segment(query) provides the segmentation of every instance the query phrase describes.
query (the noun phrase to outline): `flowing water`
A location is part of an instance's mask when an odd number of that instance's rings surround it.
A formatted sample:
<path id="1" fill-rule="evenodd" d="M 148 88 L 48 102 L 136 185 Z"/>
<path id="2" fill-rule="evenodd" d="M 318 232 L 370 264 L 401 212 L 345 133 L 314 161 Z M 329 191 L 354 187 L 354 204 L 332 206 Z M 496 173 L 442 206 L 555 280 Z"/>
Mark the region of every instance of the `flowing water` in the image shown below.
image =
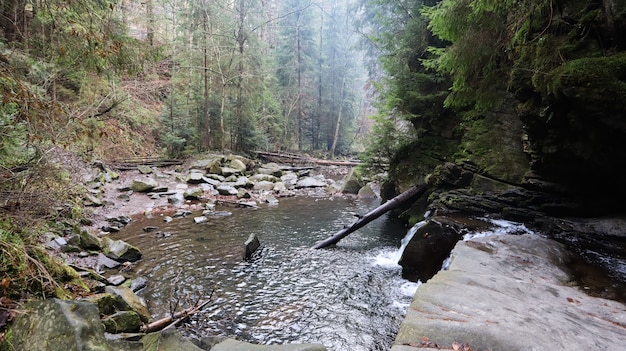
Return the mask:
<path id="1" fill-rule="evenodd" d="M 367 213 L 379 203 L 374 200 L 299 197 L 281 200 L 278 206 L 263 206 L 261 210 L 229 208 L 230 216 L 212 216 L 208 222 L 195 225 L 192 217 L 198 214 L 164 223 L 163 218 L 139 218 L 115 236 L 139 247 L 145 255 L 131 273 L 149 278 L 149 285 L 140 292 L 155 318 L 168 315 L 172 301 L 180 300 L 183 308 L 200 298 L 213 294 L 211 303 L 185 327 L 189 332 L 199 335 L 224 335 L 259 344 L 299 343 L 320 342 L 330 350 L 388 350 L 417 286 L 401 278 L 401 268 L 396 264 L 401 240 L 406 235 L 406 229 L 400 222 L 383 217 L 345 238 L 335 248 L 316 250 L 309 249 L 313 244 L 333 234 L 356 219 L 353 215 Z M 251 234 L 257 234 L 262 246 L 251 261 L 243 261 L 243 244 Z M 158 232 L 145 233 L 142 229 L 147 226 L 159 226 Z"/>

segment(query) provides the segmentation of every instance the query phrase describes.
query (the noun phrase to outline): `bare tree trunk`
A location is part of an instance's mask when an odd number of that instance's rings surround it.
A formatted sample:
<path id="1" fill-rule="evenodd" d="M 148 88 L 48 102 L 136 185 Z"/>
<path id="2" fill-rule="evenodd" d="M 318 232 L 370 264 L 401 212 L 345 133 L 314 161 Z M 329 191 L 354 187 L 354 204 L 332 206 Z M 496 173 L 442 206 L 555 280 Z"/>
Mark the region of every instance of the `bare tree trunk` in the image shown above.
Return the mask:
<path id="1" fill-rule="evenodd" d="M 153 0 L 146 0 L 146 12 L 148 24 L 147 25 L 147 34 L 146 34 L 148 42 L 150 46 L 154 46 L 154 19 Z"/>
<path id="2" fill-rule="evenodd" d="M 408 202 L 424 194 L 428 187 L 425 183 L 419 186 L 415 186 L 406 191 L 383 204 L 365 215 L 348 227 L 341 230 L 332 236 L 314 245 L 312 248 L 317 249 L 327 247 L 335 244 L 348 235 L 359 229 L 389 211 L 395 209 Z"/>
<path id="3" fill-rule="evenodd" d="M 346 79 L 348 73 L 347 70 L 347 60 L 344 67 L 342 80 L 339 99 L 339 105 L 333 140 L 331 147 L 330 154 L 330 158 L 334 160 L 335 152 L 339 136 L 340 129 L 344 102 Z"/>

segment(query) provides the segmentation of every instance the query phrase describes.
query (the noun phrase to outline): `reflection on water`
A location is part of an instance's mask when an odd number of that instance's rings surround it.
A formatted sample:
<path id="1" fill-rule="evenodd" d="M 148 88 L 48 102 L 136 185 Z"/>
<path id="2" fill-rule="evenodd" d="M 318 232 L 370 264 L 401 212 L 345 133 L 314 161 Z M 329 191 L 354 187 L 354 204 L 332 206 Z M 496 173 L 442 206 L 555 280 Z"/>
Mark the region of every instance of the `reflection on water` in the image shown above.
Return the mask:
<path id="1" fill-rule="evenodd" d="M 226 217 L 211 217 L 207 223 L 193 224 L 193 216 L 164 223 L 161 218 L 137 220 L 115 236 L 138 246 L 145 256 L 135 267 L 134 274 L 148 276 L 150 285 L 140 293 L 146 300 L 155 318 L 167 315 L 172 297 L 192 301 L 209 295 L 214 289 L 213 300 L 202 313 L 194 317 L 188 327 L 199 335 L 226 335 L 246 341 L 263 344 L 321 342 L 330 350 L 388 350 L 417 285 L 402 280 L 399 265 L 378 263 L 377 257 L 394 255 L 406 230 L 401 224 L 383 217 L 345 238 L 335 248 L 319 250 L 309 249 L 316 242 L 324 239 L 355 220 L 354 214 L 364 214 L 377 205 L 376 201 L 353 200 L 340 198 L 291 198 L 282 200 L 278 206 L 265 207 L 260 210 L 244 209 L 228 209 L 234 215 Z M 242 261 L 244 242 L 252 232 L 259 237 L 262 247 L 253 261 Z M 155 233 L 143 233 L 142 228 L 149 225 L 158 226 L 160 232 L 172 233 L 168 238 Z"/>

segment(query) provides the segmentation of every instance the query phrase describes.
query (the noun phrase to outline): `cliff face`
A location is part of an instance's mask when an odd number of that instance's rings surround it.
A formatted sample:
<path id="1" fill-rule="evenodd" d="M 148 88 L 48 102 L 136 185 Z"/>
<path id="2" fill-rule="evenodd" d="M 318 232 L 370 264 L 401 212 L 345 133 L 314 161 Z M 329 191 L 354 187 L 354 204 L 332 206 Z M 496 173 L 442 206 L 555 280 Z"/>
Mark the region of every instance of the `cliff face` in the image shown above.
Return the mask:
<path id="1" fill-rule="evenodd" d="M 540 15 L 522 17 L 525 40 L 510 46 L 505 69 L 508 75 L 503 99 L 489 110 L 480 112 L 466 110 L 419 131 L 424 134 L 412 145 L 401 151 L 392 162 L 392 187 L 401 188 L 426 178 L 435 188 L 428 199 L 407 212 L 409 218 L 429 206 L 445 210 L 476 212 L 505 211 L 519 213 L 515 206 L 556 216 L 597 216 L 623 211 L 622 201 L 626 193 L 623 168 L 626 163 L 626 51 L 626 4 L 622 2 L 568 0 L 550 2 L 542 6 Z M 495 204 L 460 205 L 467 198 L 455 196 L 459 194 L 478 196 L 500 202 L 514 191 L 514 203 Z"/>
<path id="2" fill-rule="evenodd" d="M 614 281 L 626 282 L 626 272 L 613 262 L 623 262 L 625 249 L 623 224 L 626 208 L 623 204 L 626 193 L 625 171 L 626 155 L 626 2 L 568 0 L 546 2 L 527 0 L 519 3 L 525 6 L 531 5 L 538 11 L 519 18 L 505 17 L 524 30 L 523 39 L 516 36 L 517 43 L 511 44 L 498 69 L 507 74 L 502 76 L 501 99 L 489 109 L 467 109 L 451 113 L 427 126 L 421 125 L 420 136 L 412 145 L 403 149 L 392 161 L 387 195 L 416 183 L 428 182 L 430 191 L 400 215 L 414 223 L 427 211 L 437 214 L 431 221 L 448 224 L 450 218 L 463 218 L 488 215 L 521 222 L 567 244 L 593 264 L 604 268 Z M 442 247 L 436 240 L 453 244 L 458 238 L 458 230 L 437 236 L 430 229 L 426 235 L 416 235 L 411 243 L 416 251 L 433 252 Z M 405 260 L 404 271 L 410 273 L 424 267 L 424 263 Z M 416 279 L 428 280 L 433 272 L 417 273 Z M 404 254 L 410 258 L 421 259 L 425 254 Z M 430 266 L 440 267 L 442 254 Z M 461 227 L 467 229 L 470 225 L 463 223 Z"/>

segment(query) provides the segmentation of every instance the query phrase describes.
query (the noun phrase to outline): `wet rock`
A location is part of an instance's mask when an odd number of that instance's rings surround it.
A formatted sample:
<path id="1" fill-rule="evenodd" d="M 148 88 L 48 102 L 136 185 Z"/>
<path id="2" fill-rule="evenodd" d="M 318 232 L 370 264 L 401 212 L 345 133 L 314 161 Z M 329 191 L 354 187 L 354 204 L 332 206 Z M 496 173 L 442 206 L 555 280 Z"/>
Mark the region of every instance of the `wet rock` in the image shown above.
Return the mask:
<path id="1" fill-rule="evenodd" d="M 260 166 L 256 171 L 257 174 L 262 174 L 271 175 L 275 177 L 281 177 L 284 173 L 284 172 L 278 164 L 274 163 L 268 163 Z"/>
<path id="2" fill-rule="evenodd" d="M 130 333 L 139 331 L 142 324 L 140 317 L 136 312 L 132 311 L 120 311 L 113 314 L 102 319 L 102 323 L 104 326 L 106 332 L 111 333 Z"/>
<path id="3" fill-rule="evenodd" d="M 279 202 L 274 195 L 270 194 L 269 193 L 266 197 L 265 202 L 271 205 L 277 205 Z"/>
<path id="4" fill-rule="evenodd" d="M 109 258 L 100 252 L 98 255 L 97 267 L 105 267 L 111 269 L 115 268 L 119 266 L 120 266 L 120 262 L 114 260 Z"/>
<path id="5" fill-rule="evenodd" d="M 205 182 L 205 177 L 203 173 L 193 171 L 189 173 L 186 178 L 186 182 L 190 184 L 197 184 Z"/>
<path id="6" fill-rule="evenodd" d="M 197 217 L 194 217 L 194 223 L 197 224 L 203 223 L 208 221 L 208 218 L 205 216 L 201 216 Z"/>
<path id="7" fill-rule="evenodd" d="M 216 190 L 218 191 L 220 195 L 232 196 L 238 194 L 238 190 L 232 186 L 228 185 L 219 185 Z"/>
<path id="8" fill-rule="evenodd" d="M 99 207 L 104 205 L 103 201 L 98 197 L 94 195 L 87 193 L 84 196 L 84 205 L 87 206 L 95 207 Z"/>
<path id="9" fill-rule="evenodd" d="M 246 167 L 245 163 L 238 159 L 233 159 L 228 163 L 228 167 L 231 168 L 238 170 L 240 173 L 244 173 L 246 171 Z"/>
<path id="10" fill-rule="evenodd" d="M 404 250 L 400 259 L 399 263 L 402 267 L 402 273 L 403 277 L 412 281 L 420 280 L 425 282 L 438 272 L 441 268 L 442 264 L 458 241 L 462 236 L 460 230 L 463 224 L 455 222 L 452 218 L 446 217 L 433 217 L 423 226 L 419 228 Z"/>
<path id="11" fill-rule="evenodd" d="M 121 240 L 113 240 L 109 238 L 105 238 L 104 242 L 106 246 L 105 252 L 106 256 L 117 261 L 128 261 L 133 262 L 139 260 L 142 256 L 141 251 L 136 247 L 125 242 Z"/>
<path id="12" fill-rule="evenodd" d="M 98 293 L 100 294 L 88 295 L 84 300 L 96 305 L 101 316 L 102 315 L 110 315 L 123 310 L 128 310 L 131 308 L 118 296 L 113 294 L 107 293 Z"/>
<path id="13" fill-rule="evenodd" d="M 218 173 L 225 177 L 228 177 L 232 175 L 237 175 L 243 173 L 239 170 L 234 168 L 226 167 L 221 167 L 221 171 L 222 172 Z"/>
<path id="14" fill-rule="evenodd" d="M 154 178 L 150 177 L 145 177 L 147 178 L 133 180 L 132 184 L 130 188 L 132 190 L 135 192 L 148 192 L 158 186 L 158 184 Z"/>
<path id="15" fill-rule="evenodd" d="M 148 282 L 148 279 L 144 277 L 140 276 L 133 278 L 131 283 L 130 288 L 133 292 L 136 292 L 142 289 L 147 286 Z"/>
<path id="16" fill-rule="evenodd" d="M 118 287 L 108 286 L 105 288 L 105 292 L 118 297 L 122 299 L 130 308 L 124 310 L 131 310 L 137 313 L 140 317 L 143 322 L 147 322 L 150 320 L 151 316 L 148 310 L 144 301 L 133 292 L 130 288 L 124 287 Z"/>
<path id="17" fill-rule="evenodd" d="M 248 259 L 251 258 L 254 253 L 260 246 L 260 242 L 256 234 L 250 234 L 249 238 L 247 240 L 244 244 L 244 259 Z"/>
<path id="18" fill-rule="evenodd" d="M 11 350 L 31 350 L 96 351 L 113 351 L 107 343 L 104 336 L 104 326 L 100 323 L 98 309 L 94 304 L 83 301 L 68 301 L 56 299 L 48 299 L 29 303 L 25 307 L 26 313 L 19 313 L 10 328 L 11 342 Z"/>
<path id="19" fill-rule="evenodd" d="M 368 183 L 360 189 L 359 190 L 357 194 L 359 198 L 379 198 L 380 196 L 380 187 L 375 183 L 369 182 L 371 183 Z"/>
<path id="20" fill-rule="evenodd" d="M 150 166 L 142 165 L 138 165 L 137 168 L 138 172 L 142 174 L 150 174 L 154 171 L 153 170 Z"/>
<path id="21" fill-rule="evenodd" d="M 623 322 L 626 317 L 623 303 L 589 296 L 578 287 L 571 285 L 571 278 L 561 266 L 570 260 L 564 246 L 554 241 L 534 235 L 505 235 L 477 238 L 464 242 L 459 242 L 454 249 L 448 270 L 440 272 L 418 289 L 395 340 L 392 351 L 407 351 L 407 345 L 420 345 L 422 338 L 427 337 L 432 342 L 447 348 L 455 342 L 469 344 L 473 350 L 609 350 L 626 344 Z"/>
<path id="22" fill-rule="evenodd" d="M 159 228 L 155 226 L 147 226 L 141 229 L 143 230 L 143 231 L 147 233 L 157 231 Z"/>
<path id="23" fill-rule="evenodd" d="M 259 181 L 254 184 L 253 190 L 258 191 L 273 191 L 274 187 L 274 183 L 267 181 Z"/>
<path id="24" fill-rule="evenodd" d="M 233 185 L 236 188 L 240 188 L 251 189 L 254 185 L 254 183 L 244 176 L 241 176 L 237 178 Z"/>
<path id="25" fill-rule="evenodd" d="M 285 184 L 288 189 L 292 189 L 295 187 L 298 180 L 298 176 L 294 173 L 289 173 L 280 177 L 280 180 L 285 183 Z"/>
<path id="26" fill-rule="evenodd" d="M 343 178 L 343 184 L 339 190 L 342 193 L 357 194 L 363 186 L 361 182 L 358 178 L 353 169 L 351 169 L 349 173 Z"/>
<path id="27" fill-rule="evenodd" d="M 183 195 L 184 199 L 191 200 L 196 200 L 200 199 L 203 195 L 203 189 L 201 188 L 193 188 L 195 189 L 190 189 L 184 192 Z"/>
<path id="28" fill-rule="evenodd" d="M 299 180 L 298 180 L 296 184 L 296 188 L 307 188 L 322 187 L 326 187 L 327 183 L 323 180 L 313 177 L 305 177 Z"/>
<path id="29" fill-rule="evenodd" d="M 175 205 L 182 204 L 184 201 L 184 194 L 181 193 L 177 193 L 172 195 L 167 198 L 168 203 Z"/>
<path id="30" fill-rule="evenodd" d="M 280 178 L 278 178 L 272 175 L 266 174 L 256 174 L 252 176 L 251 175 L 250 180 L 254 182 L 258 182 L 265 181 L 274 183 L 280 180 Z"/>
<path id="31" fill-rule="evenodd" d="M 126 281 L 126 278 L 122 275 L 117 274 L 119 275 L 114 275 L 109 277 L 107 280 L 107 282 L 111 285 L 115 286 L 119 286 L 120 285 Z"/>
<path id="32" fill-rule="evenodd" d="M 186 217 L 192 214 L 192 212 L 191 211 L 183 210 L 179 210 L 172 216 L 175 218 L 181 218 Z"/>

